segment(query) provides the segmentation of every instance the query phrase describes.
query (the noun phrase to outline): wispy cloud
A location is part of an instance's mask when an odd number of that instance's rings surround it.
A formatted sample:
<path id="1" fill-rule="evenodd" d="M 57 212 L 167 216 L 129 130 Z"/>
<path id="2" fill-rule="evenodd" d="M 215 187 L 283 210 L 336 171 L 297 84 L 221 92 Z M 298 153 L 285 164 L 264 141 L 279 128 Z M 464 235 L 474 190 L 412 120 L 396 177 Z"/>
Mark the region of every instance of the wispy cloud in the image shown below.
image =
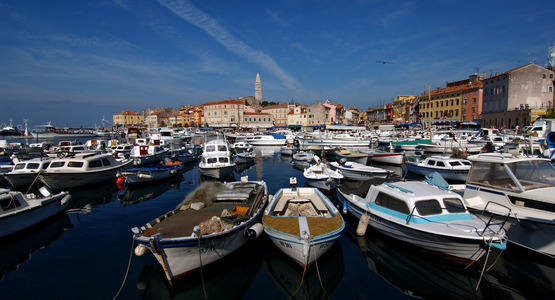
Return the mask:
<path id="1" fill-rule="evenodd" d="M 167 8 L 180 18 L 203 30 L 211 36 L 229 51 L 253 63 L 258 64 L 282 80 L 284 86 L 290 89 L 297 89 L 302 88 L 297 80 L 284 72 L 271 57 L 260 51 L 252 48 L 241 41 L 229 32 L 214 19 L 207 14 L 197 8 L 188 1 L 180 0 L 173 1 L 163 0 L 158 0 L 159 3 Z"/>
<path id="2" fill-rule="evenodd" d="M 291 43 L 291 48 L 293 48 L 301 51 L 305 53 L 310 53 L 311 51 L 299 43 L 293 43 L 292 45 Z"/>

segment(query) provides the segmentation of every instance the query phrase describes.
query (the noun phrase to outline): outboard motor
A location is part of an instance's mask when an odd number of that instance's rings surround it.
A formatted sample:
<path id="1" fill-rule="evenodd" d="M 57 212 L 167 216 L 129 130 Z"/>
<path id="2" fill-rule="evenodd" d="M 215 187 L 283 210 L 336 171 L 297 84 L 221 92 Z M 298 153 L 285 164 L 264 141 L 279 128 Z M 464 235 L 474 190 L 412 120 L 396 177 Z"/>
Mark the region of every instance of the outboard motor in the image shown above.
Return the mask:
<path id="1" fill-rule="evenodd" d="M 348 161 L 347 158 L 341 158 L 339 161 L 340 164 L 343 165 Z"/>

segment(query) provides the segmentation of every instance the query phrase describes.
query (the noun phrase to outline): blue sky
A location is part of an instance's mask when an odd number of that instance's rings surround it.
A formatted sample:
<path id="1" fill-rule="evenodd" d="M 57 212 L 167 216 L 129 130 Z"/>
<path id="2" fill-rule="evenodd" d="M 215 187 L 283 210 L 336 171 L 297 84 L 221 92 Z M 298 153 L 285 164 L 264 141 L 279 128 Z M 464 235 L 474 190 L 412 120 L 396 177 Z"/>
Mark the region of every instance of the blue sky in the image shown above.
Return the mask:
<path id="1" fill-rule="evenodd" d="M 125 110 L 138 111 L 150 107 L 174 107 L 253 95 L 256 72 L 261 72 L 262 100 L 285 103 L 291 100 L 305 104 L 328 99 L 345 106 L 354 105 L 365 110 L 391 100 L 398 95 L 421 94 L 430 82 L 432 89 L 451 81 L 465 79 L 479 68 L 479 73 L 503 72 L 532 61 L 543 66 L 547 58 L 548 47 L 555 42 L 555 8 L 546 1 L 320 1 L 188 1 L 184 0 L 10 1 L 0 1 L 0 123 L 22 124 L 25 117 L 31 127 L 51 121 L 55 127 L 89 127 L 101 125 L 103 116 L 110 121 L 113 114 Z M 382 64 L 375 61 L 389 61 L 393 64 Z"/>

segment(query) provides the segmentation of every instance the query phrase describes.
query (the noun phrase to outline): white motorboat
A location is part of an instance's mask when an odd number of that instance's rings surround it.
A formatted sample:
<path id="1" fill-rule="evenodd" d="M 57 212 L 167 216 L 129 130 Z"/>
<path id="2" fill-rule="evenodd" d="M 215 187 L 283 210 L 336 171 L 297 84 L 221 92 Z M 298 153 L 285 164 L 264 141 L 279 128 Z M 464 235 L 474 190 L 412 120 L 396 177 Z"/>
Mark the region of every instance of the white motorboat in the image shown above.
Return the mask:
<path id="1" fill-rule="evenodd" d="M 364 234 L 366 224 L 383 233 L 397 239 L 436 254 L 444 258 L 469 266 L 475 263 L 492 247 L 505 250 L 506 244 L 506 236 L 501 223 L 490 220 L 489 222 L 471 214 L 464 205 L 462 198 L 459 194 L 442 188 L 429 182 L 421 181 L 404 182 L 398 181 L 391 183 L 381 181 L 375 185 L 369 180 L 364 185 L 352 190 L 347 185 L 343 185 L 337 190 L 337 194 L 344 207 L 344 213 L 350 213 L 360 220 L 360 235 Z"/>
<path id="2" fill-rule="evenodd" d="M 250 181 L 244 176 L 240 181 L 223 184 L 219 182 L 212 182 L 204 183 L 192 193 L 188 195 L 179 207 L 147 223 L 140 228 L 136 227 L 132 229 L 134 234 L 133 238 L 140 243 L 135 250 L 136 255 L 143 255 L 149 249 L 163 268 L 170 285 L 174 285 L 179 278 L 209 265 L 232 253 L 241 247 L 250 239 L 256 238 L 264 231 L 261 221 L 263 211 L 267 203 L 268 193 L 266 183 L 262 181 Z"/>
<path id="3" fill-rule="evenodd" d="M 203 151 L 199 165 L 199 170 L 201 174 L 212 178 L 223 178 L 232 174 L 236 164 L 234 163 L 227 144 L 223 139 L 217 137 L 217 138 L 204 143 Z"/>
<path id="4" fill-rule="evenodd" d="M 110 150 L 115 157 L 117 158 L 121 158 L 130 157 L 132 149 L 134 148 L 134 145 L 129 143 L 123 143 L 119 144 L 116 144 L 110 147 Z"/>
<path id="5" fill-rule="evenodd" d="M 91 129 L 77 128 L 57 128 L 51 125 L 51 122 L 48 122 L 47 125 L 39 125 L 32 129 L 30 133 L 33 137 L 40 139 L 67 139 L 69 140 L 87 138 L 92 138 L 96 137 L 95 130 Z"/>
<path id="6" fill-rule="evenodd" d="M 428 157 L 422 162 L 418 161 L 413 162 L 411 161 L 406 161 L 405 166 L 408 171 L 424 176 L 436 172 L 440 174 L 444 179 L 460 181 L 466 181 L 471 167 L 471 162 L 465 159 L 455 158 L 447 156 L 441 156 L 437 155 Z"/>
<path id="7" fill-rule="evenodd" d="M 344 220 L 337 209 L 328 198 L 315 188 L 304 187 L 296 188 L 296 178 L 290 178 L 291 187 L 279 189 L 269 203 L 264 212 L 263 220 L 264 230 L 274 244 L 282 251 L 302 266 L 306 268 L 330 249 L 341 235 L 345 226 Z"/>
<path id="8" fill-rule="evenodd" d="M 475 145 L 469 144 L 466 140 L 458 141 L 451 138 L 442 138 L 441 140 L 435 143 L 428 144 L 420 143 L 418 145 L 421 150 L 428 153 L 443 153 L 450 154 L 456 151 L 453 149 L 458 149 L 468 153 L 479 153 L 483 147 L 479 145 Z"/>
<path id="9" fill-rule="evenodd" d="M 43 187 L 39 190 L 42 195 L 32 194 L 25 194 L 15 191 L 11 191 L 7 189 L 0 189 L 0 238 L 10 235 L 30 227 L 55 215 L 61 212 L 66 208 L 71 197 L 68 192 L 61 192 L 57 194 L 52 194 L 47 188 Z"/>
<path id="10" fill-rule="evenodd" d="M 252 145 L 245 141 L 238 141 L 234 143 L 233 143 L 231 147 L 230 148 L 233 154 L 237 154 L 245 152 L 248 152 L 253 150 L 253 145 Z"/>
<path id="11" fill-rule="evenodd" d="M 59 190 L 73 188 L 114 179 L 118 171 L 131 168 L 133 163 L 132 159 L 115 159 L 113 155 L 109 154 L 95 153 L 90 154 L 75 154 L 77 155 L 52 160 L 46 170 L 39 174 L 39 180 L 48 186 L 51 190 Z"/>
<path id="12" fill-rule="evenodd" d="M 271 135 L 257 135 L 247 138 L 247 142 L 253 146 L 282 146 L 287 144 L 287 139 L 284 135 L 276 133 L 272 133 Z"/>
<path id="13" fill-rule="evenodd" d="M 389 152 L 375 149 L 361 149 L 360 152 L 364 153 L 369 155 L 371 162 L 375 163 L 395 165 L 402 165 L 404 161 L 404 153 Z"/>
<path id="14" fill-rule="evenodd" d="M 333 191 L 337 187 L 339 183 L 344 177 L 338 170 L 332 171 L 329 167 L 322 163 L 318 156 L 314 156 L 314 162 L 316 163 L 303 170 L 303 175 L 307 184 L 311 186 L 315 187 L 325 192 L 329 192 Z"/>
<path id="15" fill-rule="evenodd" d="M 13 168 L 11 171 L 4 173 L 5 178 L 8 180 L 13 187 L 29 187 L 35 183 L 39 182 L 38 178 L 38 174 L 46 169 L 49 165 L 54 159 L 50 157 L 43 157 L 35 158 L 27 160 L 20 160 L 16 155 L 12 155 L 11 157 L 14 164 Z"/>
<path id="16" fill-rule="evenodd" d="M 391 175 L 392 171 L 367 165 L 342 159 L 338 162 L 330 162 L 330 167 L 334 170 L 338 170 L 347 180 L 358 181 L 363 181 L 374 178 L 386 178 Z"/>
<path id="17" fill-rule="evenodd" d="M 317 146 L 324 147 L 322 146 L 331 147 L 342 147 L 346 148 L 351 147 L 362 147 L 369 148 L 371 140 L 362 139 L 356 140 L 344 140 L 329 138 L 303 138 L 297 137 L 300 147 Z"/>
<path id="18" fill-rule="evenodd" d="M 464 191 L 463 199 L 469 208 L 480 210 L 486 209 L 491 213 L 498 216 L 504 216 L 507 209 L 510 209 L 510 216 L 505 226 L 510 243 L 537 253 L 555 256 L 555 202 L 554 198 L 555 190 L 555 169 L 548 159 L 533 157 L 514 156 L 508 153 L 485 153 L 467 157 L 473 164 Z"/>
<path id="19" fill-rule="evenodd" d="M 133 160 L 133 165 L 138 166 L 157 163 L 163 160 L 168 154 L 169 150 L 161 145 L 159 140 L 156 140 L 148 142 L 143 138 L 136 139 L 136 145 L 131 149 L 129 157 Z"/>
<path id="20" fill-rule="evenodd" d="M 233 160 L 235 164 L 241 164 L 254 163 L 256 157 L 256 153 L 251 151 L 247 152 L 243 152 L 238 154 L 233 155 Z"/>

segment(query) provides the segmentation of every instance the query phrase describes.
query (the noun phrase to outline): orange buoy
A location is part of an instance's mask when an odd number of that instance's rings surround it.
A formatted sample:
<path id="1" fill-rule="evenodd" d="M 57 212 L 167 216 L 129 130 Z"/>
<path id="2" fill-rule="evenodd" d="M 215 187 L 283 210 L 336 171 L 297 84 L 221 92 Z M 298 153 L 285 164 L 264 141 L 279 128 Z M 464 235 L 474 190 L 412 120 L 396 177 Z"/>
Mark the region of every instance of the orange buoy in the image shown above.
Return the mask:
<path id="1" fill-rule="evenodd" d="M 116 181 L 116 184 L 119 189 L 123 189 L 124 187 L 124 183 L 125 179 L 122 177 L 118 177 Z"/>

